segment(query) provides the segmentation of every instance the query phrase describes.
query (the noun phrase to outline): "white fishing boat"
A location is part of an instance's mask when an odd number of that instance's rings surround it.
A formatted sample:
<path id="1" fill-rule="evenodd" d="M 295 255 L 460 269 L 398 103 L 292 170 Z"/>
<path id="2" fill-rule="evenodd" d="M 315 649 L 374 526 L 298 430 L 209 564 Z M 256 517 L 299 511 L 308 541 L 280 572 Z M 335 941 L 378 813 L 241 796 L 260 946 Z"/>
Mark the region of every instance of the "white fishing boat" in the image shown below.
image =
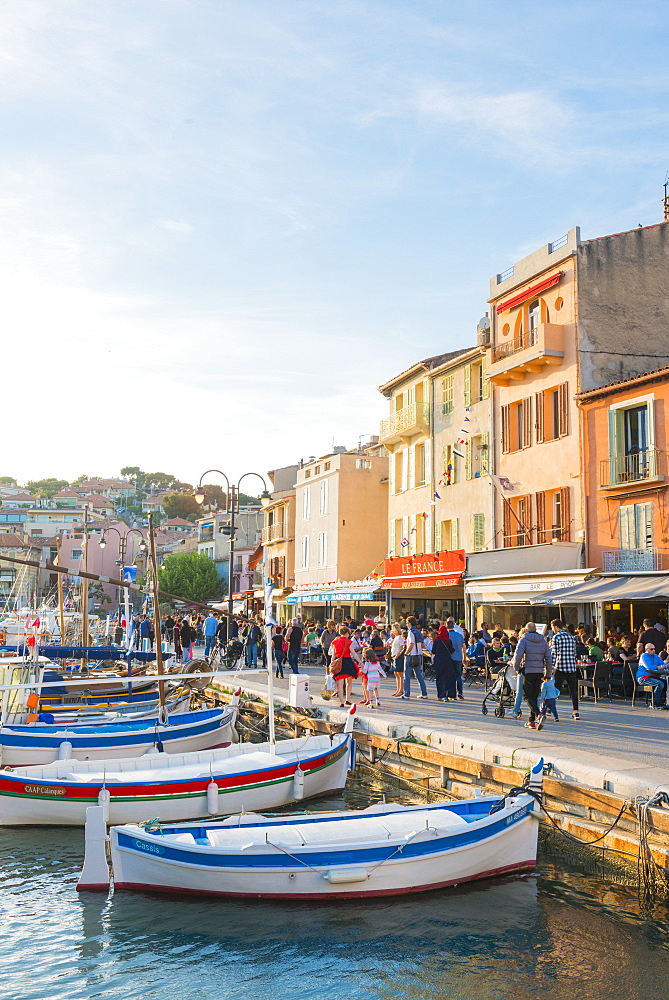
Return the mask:
<path id="1" fill-rule="evenodd" d="M 344 734 L 310 736 L 273 743 L 235 745 L 229 748 L 185 754 L 149 753 L 141 757 L 96 762 L 69 760 L 47 765 L 0 770 L 0 825 L 84 825 L 88 807 L 97 803 L 104 805 L 106 822 L 114 824 L 143 821 L 157 815 L 162 822 L 203 818 L 237 812 L 280 807 L 300 800 L 338 791 L 344 787 L 351 760 L 351 736 L 354 714 L 349 714 Z"/>
<path id="2" fill-rule="evenodd" d="M 98 725 L 92 723 L 70 725 L 36 722 L 25 725 L 1 725 L 0 730 L 1 763 L 3 768 L 25 765 L 47 764 L 59 760 L 73 758 L 99 761 L 138 757 L 154 748 L 165 749 L 170 753 L 181 753 L 230 745 L 237 710 L 235 705 L 219 709 L 211 709 L 168 716 L 165 720 L 153 716 L 141 719 L 131 719 L 121 716 L 109 723 Z"/>
<path id="3" fill-rule="evenodd" d="M 532 870 L 536 862 L 543 759 L 531 770 L 528 789 L 516 789 L 503 798 L 480 796 L 465 801 L 413 806 L 379 804 L 359 812 L 339 812 L 283 817 L 240 814 L 218 822 L 162 826 L 158 822 L 110 827 L 109 835 L 114 888 L 233 897 L 310 900 L 384 896 L 427 891 L 477 879 Z M 86 857 L 78 889 L 107 888 L 109 880 L 104 805 L 88 809 L 86 828 Z"/>

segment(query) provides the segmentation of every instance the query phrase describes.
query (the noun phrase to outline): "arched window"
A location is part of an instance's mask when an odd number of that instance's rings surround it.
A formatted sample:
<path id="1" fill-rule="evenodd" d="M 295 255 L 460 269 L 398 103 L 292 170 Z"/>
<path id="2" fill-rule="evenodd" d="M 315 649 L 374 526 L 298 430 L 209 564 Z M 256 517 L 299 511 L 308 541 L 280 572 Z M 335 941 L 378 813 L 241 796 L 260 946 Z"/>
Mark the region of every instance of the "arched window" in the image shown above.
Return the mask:
<path id="1" fill-rule="evenodd" d="M 528 326 L 531 337 L 537 332 L 540 321 L 540 299 L 536 299 L 530 303 L 528 310 Z"/>

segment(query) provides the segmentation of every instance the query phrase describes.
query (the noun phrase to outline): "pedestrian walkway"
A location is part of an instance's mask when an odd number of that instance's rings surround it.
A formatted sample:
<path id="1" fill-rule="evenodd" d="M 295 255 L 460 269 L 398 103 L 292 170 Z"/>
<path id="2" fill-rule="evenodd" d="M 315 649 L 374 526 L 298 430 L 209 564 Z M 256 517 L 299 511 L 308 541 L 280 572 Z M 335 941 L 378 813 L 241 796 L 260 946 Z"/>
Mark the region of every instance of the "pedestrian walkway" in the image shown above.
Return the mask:
<path id="1" fill-rule="evenodd" d="M 428 700 L 391 698 L 395 680 L 382 680 L 380 709 L 358 708 L 361 728 L 382 735 L 402 737 L 407 734 L 446 751 L 490 763 L 526 765 L 527 761 L 542 755 L 566 775 L 593 787 L 607 788 L 625 795 L 645 794 L 641 788 L 669 784 L 669 712 L 655 711 L 638 702 L 633 710 L 629 702 L 582 702 L 579 720 L 571 720 L 571 702 L 562 696 L 557 703 L 561 722 L 547 721 L 543 731 L 528 730 L 524 726 L 528 713 L 527 705 L 523 704 L 523 719 L 515 720 L 509 715 L 502 719 L 482 715 L 483 687 L 479 684 L 465 687 L 463 702 L 441 703 L 437 700 L 434 683 L 428 682 Z M 320 696 L 324 675 L 321 667 L 308 671 L 304 666 L 301 672 L 309 673 L 312 704 L 335 720 L 342 712 L 335 698 L 327 702 Z M 259 676 L 243 683 L 243 688 L 263 696 L 267 690 Z M 288 678 L 275 681 L 276 701 L 287 701 Z M 360 701 L 360 686 L 358 680 L 354 685 L 353 700 Z"/>

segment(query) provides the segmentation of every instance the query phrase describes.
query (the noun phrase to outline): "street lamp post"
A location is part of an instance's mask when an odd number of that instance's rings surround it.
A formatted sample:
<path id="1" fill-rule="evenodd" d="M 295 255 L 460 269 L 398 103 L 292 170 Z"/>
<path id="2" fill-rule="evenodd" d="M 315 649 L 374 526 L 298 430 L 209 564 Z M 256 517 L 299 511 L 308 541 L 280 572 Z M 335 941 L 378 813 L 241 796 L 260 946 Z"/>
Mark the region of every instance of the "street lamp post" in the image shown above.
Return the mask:
<path id="1" fill-rule="evenodd" d="M 124 578 L 124 569 L 128 535 L 135 533 L 140 536 L 139 552 L 145 554 L 148 549 L 146 541 L 141 531 L 135 528 L 131 528 L 124 534 L 111 525 L 104 530 L 99 542 L 99 547 L 104 550 L 107 543 L 106 536 L 109 531 L 113 531 L 118 535 L 119 541 L 119 557 L 116 564 L 120 567 L 119 577 Z M 128 636 L 130 628 L 130 623 L 129 592 L 127 588 L 123 588 L 124 596 L 126 624 L 126 641 Z M 121 617 L 120 613 L 121 609 L 121 588 L 117 587 L 117 603 L 119 622 Z"/>
<path id="2" fill-rule="evenodd" d="M 211 469 L 203 473 L 193 495 L 197 503 L 201 505 L 206 501 L 206 492 L 202 484 L 205 476 L 215 472 L 223 477 L 226 483 L 226 513 L 230 514 L 229 535 L 229 563 L 228 586 L 228 628 L 233 614 L 233 567 L 235 548 L 236 517 L 239 513 L 239 502 L 240 486 L 243 479 L 249 476 L 254 476 L 262 480 L 264 489 L 260 500 L 269 500 L 271 496 L 267 488 L 267 484 L 263 476 L 254 472 L 243 473 L 236 484 L 231 484 L 226 474 L 219 469 Z"/>

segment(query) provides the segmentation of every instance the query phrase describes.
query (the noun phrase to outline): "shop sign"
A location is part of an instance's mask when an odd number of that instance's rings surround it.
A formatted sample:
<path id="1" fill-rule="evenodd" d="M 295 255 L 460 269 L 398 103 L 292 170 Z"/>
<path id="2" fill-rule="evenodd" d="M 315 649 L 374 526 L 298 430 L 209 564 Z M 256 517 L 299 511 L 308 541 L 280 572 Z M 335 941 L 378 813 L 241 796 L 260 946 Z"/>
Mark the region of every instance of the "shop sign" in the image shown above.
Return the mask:
<path id="1" fill-rule="evenodd" d="M 383 589 L 397 590 L 418 589 L 429 587 L 446 587 L 460 584 L 465 567 L 465 550 L 454 550 L 436 555 L 427 555 L 411 557 L 400 557 L 384 560 L 385 577 L 381 585 Z"/>

